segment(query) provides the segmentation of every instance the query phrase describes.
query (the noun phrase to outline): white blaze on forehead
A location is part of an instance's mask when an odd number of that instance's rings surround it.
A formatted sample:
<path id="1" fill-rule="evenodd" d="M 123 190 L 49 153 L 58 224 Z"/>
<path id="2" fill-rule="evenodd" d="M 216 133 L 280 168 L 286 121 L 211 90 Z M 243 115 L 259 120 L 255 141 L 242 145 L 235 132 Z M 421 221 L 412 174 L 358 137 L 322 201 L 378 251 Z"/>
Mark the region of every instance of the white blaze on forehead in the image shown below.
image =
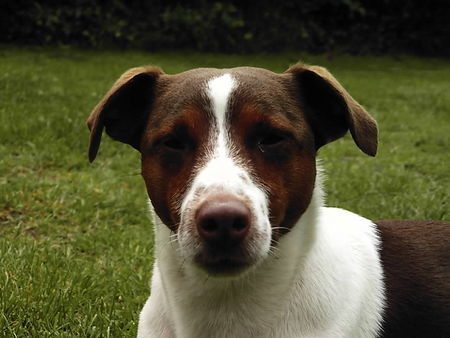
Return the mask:
<path id="1" fill-rule="evenodd" d="M 230 102 L 233 92 L 237 88 L 238 84 L 237 80 L 229 73 L 225 73 L 210 80 L 206 83 L 206 93 L 209 98 L 213 119 L 211 130 L 208 158 L 204 166 L 198 171 L 190 189 L 184 200 L 182 209 L 189 205 L 194 197 L 196 191 L 209 188 L 213 191 L 218 188 L 221 191 L 237 195 L 250 200 L 255 210 L 258 210 L 259 217 L 267 217 L 268 212 L 267 207 L 261 207 L 261 205 L 267 205 L 267 200 L 265 194 L 253 181 L 251 175 L 247 169 L 241 165 L 242 161 L 240 161 L 232 151 L 233 146 L 229 136 L 229 118 L 228 118 Z"/>
<path id="2" fill-rule="evenodd" d="M 227 73 L 220 76 L 214 78 L 208 82 L 207 87 L 207 92 L 212 104 L 212 110 L 217 122 L 218 127 L 225 127 L 226 115 L 229 103 L 229 99 L 233 90 L 236 86 L 236 80 L 229 74 Z"/>
<path id="3" fill-rule="evenodd" d="M 210 129 L 209 149 L 208 158 L 205 164 L 196 175 L 192 184 L 183 202 L 182 209 L 189 205 L 194 197 L 196 190 L 203 188 L 216 188 L 218 187 L 233 191 L 236 191 L 243 173 L 245 174 L 244 170 L 236 165 L 234 160 L 231 156 L 229 136 L 228 137 L 227 115 L 229 108 L 230 98 L 234 90 L 237 86 L 237 81 L 229 73 L 225 73 L 209 80 L 205 85 L 205 91 L 210 103 L 210 107 L 208 107 L 212 114 L 212 119 Z"/>
<path id="4" fill-rule="evenodd" d="M 210 80 L 206 83 L 205 90 L 211 106 L 207 108 L 212 112 L 212 119 L 210 129 L 209 149 L 205 163 L 196 173 L 191 186 L 188 190 L 182 202 L 181 209 L 181 224 L 179 232 L 179 240 L 182 248 L 192 256 L 199 246 L 194 246 L 188 228 L 182 224 L 193 224 L 196 210 L 206 198 L 215 192 L 222 192 L 232 194 L 245 200 L 252 212 L 252 222 L 258 243 L 249 248 L 257 256 L 265 256 L 270 248 L 270 236 L 271 230 L 268 215 L 268 200 L 264 191 L 255 184 L 251 174 L 247 168 L 242 165 L 243 161 L 236 158 L 236 152 L 232 151 L 233 143 L 230 139 L 229 130 L 230 126 L 228 116 L 231 97 L 238 85 L 237 80 L 230 74 L 226 73 Z"/>
<path id="5" fill-rule="evenodd" d="M 216 139 L 212 141 L 215 142 L 214 157 L 225 156 L 229 153 L 227 145 L 227 124 L 226 126 L 228 108 L 231 95 L 236 86 L 236 80 L 229 74 L 227 73 L 209 80 L 207 84 L 207 93 L 211 103 L 211 108 L 214 118 L 217 130 Z"/>
<path id="6" fill-rule="evenodd" d="M 220 186 L 225 187 L 230 190 L 236 190 L 232 188 L 239 180 L 236 176 L 243 171 L 241 168 L 237 167 L 234 160 L 231 156 L 231 146 L 228 133 L 229 128 L 227 114 L 228 114 L 230 99 L 233 91 L 237 85 L 236 81 L 230 74 L 226 73 L 208 81 L 207 86 L 207 93 L 211 103 L 211 110 L 213 114 L 215 126 L 212 130 L 210 144 L 211 152 L 211 157 L 206 165 L 199 173 L 198 178 L 198 182 L 205 186 Z"/>

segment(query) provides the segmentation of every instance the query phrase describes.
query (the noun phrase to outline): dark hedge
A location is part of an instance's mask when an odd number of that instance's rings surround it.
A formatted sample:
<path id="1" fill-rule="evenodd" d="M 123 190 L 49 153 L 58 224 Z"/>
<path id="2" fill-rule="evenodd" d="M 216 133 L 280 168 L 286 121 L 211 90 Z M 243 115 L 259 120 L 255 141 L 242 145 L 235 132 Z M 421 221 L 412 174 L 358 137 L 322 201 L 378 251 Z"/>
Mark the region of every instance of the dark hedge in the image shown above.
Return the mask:
<path id="1" fill-rule="evenodd" d="M 419 55 L 450 56 L 450 13 L 446 1 L 388 0 L 326 0 L 304 1 L 212 1 L 200 0 L 196 1 L 92 0 L 43 1 L 27 0 L 2 0 L 0 7 L 0 43 L 35 45 L 70 45 L 96 48 L 119 47 L 145 48 L 150 50 L 169 49 L 191 49 L 218 52 L 251 52 L 289 50 L 314 52 L 339 51 L 359 54 L 370 53 L 410 53 Z"/>

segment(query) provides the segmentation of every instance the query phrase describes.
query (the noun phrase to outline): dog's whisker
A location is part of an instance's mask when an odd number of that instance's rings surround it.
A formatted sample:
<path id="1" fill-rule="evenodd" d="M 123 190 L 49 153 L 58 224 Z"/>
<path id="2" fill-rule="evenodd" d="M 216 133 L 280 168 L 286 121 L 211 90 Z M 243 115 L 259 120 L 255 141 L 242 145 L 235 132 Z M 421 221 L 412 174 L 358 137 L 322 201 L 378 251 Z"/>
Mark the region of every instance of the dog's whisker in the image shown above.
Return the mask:
<path id="1" fill-rule="evenodd" d="M 278 259 L 280 258 L 279 256 L 280 250 L 278 248 L 271 245 L 269 248 L 268 254 L 272 257 L 276 258 L 274 259 Z"/>
<path id="2" fill-rule="evenodd" d="M 281 250 L 277 247 L 273 245 L 270 245 L 270 250 L 279 251 Z M 277 244 L 277 242 L 274 243 Z"/>
<path id="3" fill-rule="evenodd" d="M 288 230 L 288 231 L 292 229 L 285 227 L 273 227 L 270 229 L 275 230 Z"/>

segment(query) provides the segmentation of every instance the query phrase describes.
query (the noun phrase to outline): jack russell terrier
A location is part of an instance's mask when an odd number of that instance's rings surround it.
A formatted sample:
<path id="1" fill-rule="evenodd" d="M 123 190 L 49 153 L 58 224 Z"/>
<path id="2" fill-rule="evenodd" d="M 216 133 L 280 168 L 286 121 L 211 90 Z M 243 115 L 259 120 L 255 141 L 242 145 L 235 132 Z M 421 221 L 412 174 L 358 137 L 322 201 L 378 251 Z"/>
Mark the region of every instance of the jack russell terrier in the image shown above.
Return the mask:
<path id="1" fill-rule="evenodd" d="M 151 285 L 151 294 L 140 315 L 138 337 L 420 337 L 450 337 L 449 279 L 450 229 L 448 222 L 420 221 L 381 221 L 376 223 L 345 210 L 325 207 L 316 157 L 319 148 L 341 137 L 349 130 L 357 146 L 366 154 L 374 156 L 377 150 L 377 124 L 326 69 L 317 66 L 295 65 L 282 74 L 250 67 L 227 69 L 196 69 L 169 76 L 156 67 L 133 68 L 122 75 L 93 111 L 88 121 L 91 132 L 89 154 L 90 162 L 96 158 L 103 129 L 113 139 L 129 144 L 142 154 L 142 173 L 147 189 L 154 218 L 156 252 Z"/>

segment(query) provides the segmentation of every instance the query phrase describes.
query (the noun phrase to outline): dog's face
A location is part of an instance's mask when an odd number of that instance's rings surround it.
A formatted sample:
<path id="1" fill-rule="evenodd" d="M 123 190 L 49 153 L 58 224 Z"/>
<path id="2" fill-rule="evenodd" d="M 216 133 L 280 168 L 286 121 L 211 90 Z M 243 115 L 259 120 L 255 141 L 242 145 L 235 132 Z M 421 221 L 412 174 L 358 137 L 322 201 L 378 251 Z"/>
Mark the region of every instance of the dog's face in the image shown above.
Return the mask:
<path id="1" fill-rule="evenodd" d="M 176 234 L 179 250 L 184 260 L 202 268 L 211 274 L 235 274 L 263 260 L 277 240 L 293 227 L 310 203 L 316 177 L 315 158 L 318 148 L 350 131 L 358 146 L 366 153 L 374 155 L 376 151 L 377 131 L 375 122 L 357 102 L 353 100 L 327 71 L 318 67 L 294 66 L 283 74 L 276 74 L 266 70 L 246 67 L 226 70 L 208 69 L 197 69 L 174 75 L 166 75 L 156 68 L 135 68 L 124 74 L 94 110 L 88 122 L 91 132 L 90 160 L 95 159 L 103 127 L 112 138 L 132 145 L 142 153 L 142 174 L 155 212 L 166 226 Z"/>

